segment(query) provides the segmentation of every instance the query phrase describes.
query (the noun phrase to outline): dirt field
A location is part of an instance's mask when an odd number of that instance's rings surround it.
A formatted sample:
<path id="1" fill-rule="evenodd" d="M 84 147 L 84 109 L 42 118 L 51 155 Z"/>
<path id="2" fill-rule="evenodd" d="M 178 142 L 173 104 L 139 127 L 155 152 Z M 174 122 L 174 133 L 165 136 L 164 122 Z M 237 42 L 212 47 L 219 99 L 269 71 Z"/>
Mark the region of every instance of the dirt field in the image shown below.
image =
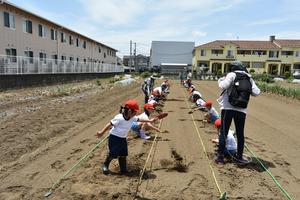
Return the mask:
<path id="1" fill-rule="evenodd" d="M 139 82 L 123 87 L 103 83 L 101 87 L 91 87 L 68 96 L 55 96 L 44 95 L 43 88 L 18 90 L 0 93 L 0 160 L 0 199 L 46 199 L 44 195 L 56 180 L 62 176 L 79 158 L 93 148 L 98 141 L 95 136 L 96 131 L 101 129 L 118 111 L 121 104 L 128 98 L 136 98 L 142 106 L 143 98 Z M 161 129 L 166 131 L 158 135 L 158 141 L 154 146 L 143 180 L 137 192 L 138 199 L 218 199 L 219 192 L 212 175 L 209 163 L 215 173 L 216 179 L 222 192 L 226 191 L 228 199 L 285 199 L 285 197 L 275 184 L 271 178 L 256 162 L 245 167 L 241 168 L 232 163 L 220 166 L 213 163 L 215 146 L 209 140 L 216 137 L 216 131 L 214 127 L 202 122 L 203 112 L 194 112 L 193 117 L 188 113 L 191 103 L 187 101 L 187 92 L 178 82 L 174 80 L 171 87 L 171 92 L 163 108 L 170 115 L 161 121 Z M 264 94 L 251 99 L 246 122 L 246 143 L 257 155 L 294 199 L 300 199 L 300 136 L 300 105 L 298 101 Z M 152 142 L 143 140 L 130 133 L 128 139 L 129 155 L 128 160 L 129 176 L 120 176 L 117 161 L 113 161 L 110 167 L 112 173 L 108 175 L 103 175 L 100 167 L 107 153 L 107 145 L 102 145 L 91 157 L 68 176 L 64 180 L 48 199 L 133 199 L 139 179 L 140 170 L 144 167 Z M 219 110 L 215 100 L 219 93 L 216 82 L 208 81 L 195 81 L 194 83 L 205 98 L 213 100 L 215 107 Z M 205 156 L 200 137 L 207 152 L 209 159 Z"/>

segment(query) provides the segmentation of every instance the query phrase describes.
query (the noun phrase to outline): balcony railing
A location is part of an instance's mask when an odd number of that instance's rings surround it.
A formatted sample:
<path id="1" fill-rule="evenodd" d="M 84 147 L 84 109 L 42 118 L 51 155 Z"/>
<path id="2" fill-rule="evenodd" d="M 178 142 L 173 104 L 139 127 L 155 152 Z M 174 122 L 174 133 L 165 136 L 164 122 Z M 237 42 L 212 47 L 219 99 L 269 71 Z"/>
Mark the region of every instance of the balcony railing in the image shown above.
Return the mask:
<path id="1" fill-rule="evenodd" d="M 23 74 L 53 74 L 76 73 L 101 73 L 120 72 L 124 72 L 124 68 L 121 66 L 116 64 L 112 64 L 95 62 L 89 61 L 91 62 L 83 62 L 71 61 L 52 59 L 47 59 L 33 58 L 18 56 L 12 56 L 0 55 L 0 75 Z"/>

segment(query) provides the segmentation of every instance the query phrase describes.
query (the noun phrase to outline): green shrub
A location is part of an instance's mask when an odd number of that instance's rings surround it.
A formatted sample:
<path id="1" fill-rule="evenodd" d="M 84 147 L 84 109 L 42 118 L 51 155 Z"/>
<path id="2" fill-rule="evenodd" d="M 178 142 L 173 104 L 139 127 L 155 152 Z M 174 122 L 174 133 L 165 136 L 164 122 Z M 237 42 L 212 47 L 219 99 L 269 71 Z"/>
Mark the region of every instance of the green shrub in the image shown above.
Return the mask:
<path id="1" fill-rule="evenodd" d="M 288 71 L 287 70 L 284 74 L 284 76 L 287 80 L 291 75 L 292 74 Z"/>
<path id="2" fill-rule="evenodd" d="M 255 69 L 250 69 L 250 71 L 248 71 L 252 74 L 255 73 Z"/>
<path id="3" fill-rule="evenodd" d="M 253 76 L 252 76 L 254 80 L 259 81 L 260 81 L 268 83 L 273 83 L 274 81 L 272 76 L 268 74 L 253 74 Z"/>
<path id="4" fill-rule="evenodd" d="M 263 93 L 264 92 L 271 93 L 280 95 L 288 97 L 292 97 L 292 98 L 300 100 L 300 89 L 298 88 L 286 88 L 276 85 L 272 85 L 265 83 L 259 83 L 258 81 L 257 85 Z"/>
<path id="5" fill-rule="evenodd" d="M 98 79 L 96 81 L 97 86 L 101 86 L 101 81 L 102 80 Z"/>
<path id="6" fill-rule="evenodd" d="M 151 75 L 151 73 L 147 71 L 146 71 L 142 73 L 141 72 L 141 77 L 144 78 L 150 77 Z"/>

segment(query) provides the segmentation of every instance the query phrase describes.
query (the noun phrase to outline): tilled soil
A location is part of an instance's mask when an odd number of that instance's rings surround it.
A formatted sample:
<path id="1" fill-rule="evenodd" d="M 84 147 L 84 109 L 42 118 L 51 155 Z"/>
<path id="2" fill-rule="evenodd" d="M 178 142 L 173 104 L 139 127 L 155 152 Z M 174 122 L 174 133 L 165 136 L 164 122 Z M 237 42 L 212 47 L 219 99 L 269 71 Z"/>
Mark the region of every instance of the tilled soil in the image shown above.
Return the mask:
<path id="1" fill-rule="evenodd" d="M 213 169 L 221 192 L 226 191 L 229 199 L 286 199 L 269 175 L 255 162 L 244 167 L 239 167 L 230 161 L 224 166 L 220 166 L 213 163 L 215 147 L 209 140 L 217 136 L 216 130 L 213 126 L 202 121 L 204 112 L 199 111 L 192 114 L 188 114 L 191 103 L 187 101 L 187 91 L 175 79 L 172 83 L 170 94 L 162 109 L 170 115 L 156 125 L 167 131 L 157 134 L 157 143 L 153 144 L 154 132 L 152 134 L 152 140 L 144 141 L 129 132 L 128 145 L 129 150 L 128 165 L 130 172 L 127 176 L 119 174 L 118 161 L 113 161 L 110 167 L 111 173 L 107 175 L 102 174 L 100 167 L 107 153 L 107 144 L 105 144 L 88 157 L 89 158 L 68 175 L 48 199 L 131 199 L 135 196 L 139 199 L 218 199 L 219 191 L 212 174 Z M 138 82 L 127 86 L 116 86 L 108 84 L 83 90 L 67 96 L 49 96 L 37 95 L 35 89 L 27 89 L 0 93 L 0 131 L 1 150 L 0 155 L 1 162 L 0 169 L 0 199 L 45 199 L 44 195 L 56 180 L 62 176 L 74 163 L 95 146 L 98 141 L 94 134 L 113 118 L 118 113 L 119 107 L 127 99 L 135 97 L 142 106 L 143 96 Z M 300 125 L 300 103 L 296 101 L 272 95 L 264 94 L 256 98 L 251 99 L 247 117 L 245 135 L 247 144 L 257 155 L 294 199 L 300 198 L 299 188 L 300 184 L 300 161 L 299 157 L 300 143 L 299 135 Z M 214 100 L 215 107 L 219 110 L 215 100 L 219 92 L 216 82 L 204 81 L 195 81 L 194 83 L 205 98 Z M 144 166 L 148 159 L 145 173 L 139 187 L 140 171 Z M 151 148 L 151 156 L 146 159 Z"/>

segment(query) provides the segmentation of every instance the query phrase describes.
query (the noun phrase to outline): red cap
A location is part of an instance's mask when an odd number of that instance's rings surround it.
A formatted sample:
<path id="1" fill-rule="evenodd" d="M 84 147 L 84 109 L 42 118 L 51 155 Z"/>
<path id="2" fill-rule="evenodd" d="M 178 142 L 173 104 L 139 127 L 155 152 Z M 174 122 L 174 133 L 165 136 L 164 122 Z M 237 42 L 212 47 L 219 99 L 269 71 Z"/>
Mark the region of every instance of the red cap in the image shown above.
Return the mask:
<path id="1" fill-rule="evenodd" d="M 213 106 L 212 105 L 212 101 L 209 100 L 205 102 L 205 107 Z"/>
<path id="2" fill-rule="evenodd" d="M 147 109 L 155 109 L 153 104 L 147 103 L 148 104 L 144 104 L 144 108 Z"/>
<path id="3" fill-rule="evenodd" d="M 141 112 L 140 111 L 137 101 L 133 99 L 131 99 L 125 102 L 125 106 L 124 107 L 131 109 L 137 112 Z"/>
<path id="4" fill-rule="evenodd" d="M 217 119 L 214 124 L 216 126 L 214 127 L 218 127 L 217 128 L 221 126 L 221 119 Z"/>

